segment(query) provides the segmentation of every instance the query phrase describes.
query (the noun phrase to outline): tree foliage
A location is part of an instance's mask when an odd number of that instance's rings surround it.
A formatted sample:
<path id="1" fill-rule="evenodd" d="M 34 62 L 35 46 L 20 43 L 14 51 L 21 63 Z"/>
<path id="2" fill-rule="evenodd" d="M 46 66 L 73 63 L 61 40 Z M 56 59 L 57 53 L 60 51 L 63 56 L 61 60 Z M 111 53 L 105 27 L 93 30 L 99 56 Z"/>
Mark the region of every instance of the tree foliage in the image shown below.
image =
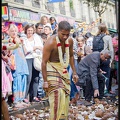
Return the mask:
<path id="1" fill-rule="evenodd" d="M 82 3 L 89 5 L 87 6 L 93 8 L 94 11 L 98 13 L 98 14 L 100 18 L 102 14 L 106 11 L 109 0 L 83 0 L 84 2 Z M 101 21 L 100 20 L 100 22 L 101 22 Z"/>
<path id="2" fill-rule="evenodd" d="M 73 0 L 69 0 L 70 9 L 73 9 Z"/>

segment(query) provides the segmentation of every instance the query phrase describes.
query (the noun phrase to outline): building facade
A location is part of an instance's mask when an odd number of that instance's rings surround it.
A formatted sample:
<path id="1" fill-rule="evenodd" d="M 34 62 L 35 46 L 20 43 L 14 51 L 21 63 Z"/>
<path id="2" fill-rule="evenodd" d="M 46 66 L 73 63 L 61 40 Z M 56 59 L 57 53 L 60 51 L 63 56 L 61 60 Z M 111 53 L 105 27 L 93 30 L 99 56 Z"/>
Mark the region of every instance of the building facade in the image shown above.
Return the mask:
<path id="1" fill-rule="evenodd" d="M 8 11 L 9 21 L 21 22 L 27 21 L 31 23 L 36 23 L 40 21 L 40 17 L 43 15 L 52 16 L 54 16 L 57 20 L 59 22 L 62 20 L 66 20 L 70 22 L 72 26 L 75 22 L 80 22 L 78 23 L 84 22 L 87 24 L 89 24 L 99 18 L 98 13 L 94 12 L 93 8 L 88 7 L 86 3 L 85 5 L 83 2 L 83 0 L 72 0 L 72 9 L 70 6 L 70 0 L 65 0 L 65 2 L 60 2 L 48 3 L 47 0 L 2 0 L 2 3 L 7 3 L 8 5 Z M 106 24 L 108 28 L 116 29 L 116 17 L 115 6 L 115 2 L 111 0 L 110 0 L 106 10 L 102 15 L 102 21 Z"/>

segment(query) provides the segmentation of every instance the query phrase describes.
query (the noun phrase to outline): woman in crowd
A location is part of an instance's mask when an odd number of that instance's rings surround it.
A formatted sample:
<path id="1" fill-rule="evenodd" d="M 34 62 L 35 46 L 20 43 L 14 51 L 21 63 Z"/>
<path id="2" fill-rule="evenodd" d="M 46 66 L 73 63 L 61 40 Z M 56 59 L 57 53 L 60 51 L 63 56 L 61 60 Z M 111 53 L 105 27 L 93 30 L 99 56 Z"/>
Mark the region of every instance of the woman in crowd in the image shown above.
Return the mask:
<path id="1" fill-rule="evenodd" d="M 107 91 L 105 91 L 105 94 L 110 92 L 109 89 L 109 84 L 110 80 L 109 82 L 110 76 L 111 64 L 113 60 L 114 56 L 114 51 L 113 47 L 112 38 L 109 34 L 109 32 L 105 24 L 101 23 L 98 27 L 98 31 L 97 35 L 98 35 L 102 34 L 100 35 L 105 34 L 104 38 L 103 36 L 104 46 L 104 50 L 109 50 L 111 53 L 111 58 L 107 59 L 107 61 L 102 62 L 101 66 L 100 67 L 102 71 L 107 72 L 103 74 L 106 76 L 104 77 L 107 77 L 108 78 L 106 82 Z"/>
<path id="2" fill-rule="evenodd" d="M 29 24 L 27 25 L 26 25 L 25 29 L 25 33 L 27 37 L 25 38 L 24 38 L 23 42 L 24 40 L 23 46 L 24 44 L 24 49 L 25 55 L 27 62 L 29 71 L 29 75 L 27 79 L 27 84 L 26 93 L 25 97 L 24 102 L 29 102 L 27 98 L 28 96 L 29 93 L 30 101 L 31 102 L 39 102 L 39 100 L 38 100 L 36 91 L 38 90 L 39 80 L 39 71 L 36 70 L 33 65 L 34 56 L 33 55 L 34 51 L 35 52 L 35 54 L 38 49 L 42 49 L 39 44 L 40 41 L 37 39 L 35 39 L 34 34 L 34 26 L 33 24 Z M 34 83 L 36 87 L 32 87 L 34 86 Z"/>
<path id="3" fill-rule="evenodd" d="M 53 34 L 56 34 L 57 32 L 58 25 L 56 19 L 53 17 L 48 18 L 50 19 L 51 26 L 52 28 Z"/>
<path id="4" fill-rule="evenodd" d="M 40 23 L 44 26 L 42 27 L 49 26 L 51 29 L 52 30 L 50 22 L 48 17 L 46 16 L 42 16 L 40 20 Z"/>
<path id="5" fill-rule="evenodd" d="M 10 24 L 9 29 L 9 35 L 10 39 L 13 39 L 15 44 L 16 42 L 20 44 L 19 47 L 12 52 L 15 58 L 14 57 L 15 64 L 14 69 L 12 69 L 13 80 L 13 84 L 12 89 L 13 89 L 14 99 L 15 107 L 24 107 L 28 106 L 28 105 L 22 102 L 24 100 L 25 96 L 26 89 L 27 77 L 29 73 L 28 70 L 27 62 L 26 61 L 23 50 L 23 46 L 22 46 L 20 38 L 16 35 L 18 35 L 18 29 L 16 25 L 14 24 Z"/>

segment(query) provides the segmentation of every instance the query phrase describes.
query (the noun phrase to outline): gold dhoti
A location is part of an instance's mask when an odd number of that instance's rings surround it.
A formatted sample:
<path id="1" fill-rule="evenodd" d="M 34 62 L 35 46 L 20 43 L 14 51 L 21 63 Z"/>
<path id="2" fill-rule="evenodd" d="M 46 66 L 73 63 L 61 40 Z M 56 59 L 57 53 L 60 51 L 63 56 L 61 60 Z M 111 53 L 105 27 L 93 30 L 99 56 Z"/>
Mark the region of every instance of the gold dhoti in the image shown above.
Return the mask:
<path id="1" fill-rule="evenodd" d="M 47 65 L 47 78 L 49 86 L 48 89 L 48 93 L 50 108 L 50 120 L 59 120 L 59 119 L 64 117 L 65 120 L 67 120 L 68 114 L 69 105 L 70 95 L 70 81 L 68 72 L 64 72 L 63 69 L 64 69 L 61 65 L 60 63 L 53 63 L 49 62 Z"/>

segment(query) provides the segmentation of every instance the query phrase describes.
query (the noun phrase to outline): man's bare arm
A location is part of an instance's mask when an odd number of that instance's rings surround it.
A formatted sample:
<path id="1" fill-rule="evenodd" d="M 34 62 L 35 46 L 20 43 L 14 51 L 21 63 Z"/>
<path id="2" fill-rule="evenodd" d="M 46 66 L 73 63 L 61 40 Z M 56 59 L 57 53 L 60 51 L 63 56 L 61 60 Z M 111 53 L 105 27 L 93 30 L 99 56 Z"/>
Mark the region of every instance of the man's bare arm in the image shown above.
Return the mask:
<path id="1" fill-rule="evenodd" d="M 43 50 L 42 64 L 42 73 L 44 81 L 45 82 L 47 82 L 47 62 L 49 61 L 50 55 L 52 51 L 53 47 L 53 43 L 52 43 L 48 41 L 48 42 L 45 43 Z"/>

